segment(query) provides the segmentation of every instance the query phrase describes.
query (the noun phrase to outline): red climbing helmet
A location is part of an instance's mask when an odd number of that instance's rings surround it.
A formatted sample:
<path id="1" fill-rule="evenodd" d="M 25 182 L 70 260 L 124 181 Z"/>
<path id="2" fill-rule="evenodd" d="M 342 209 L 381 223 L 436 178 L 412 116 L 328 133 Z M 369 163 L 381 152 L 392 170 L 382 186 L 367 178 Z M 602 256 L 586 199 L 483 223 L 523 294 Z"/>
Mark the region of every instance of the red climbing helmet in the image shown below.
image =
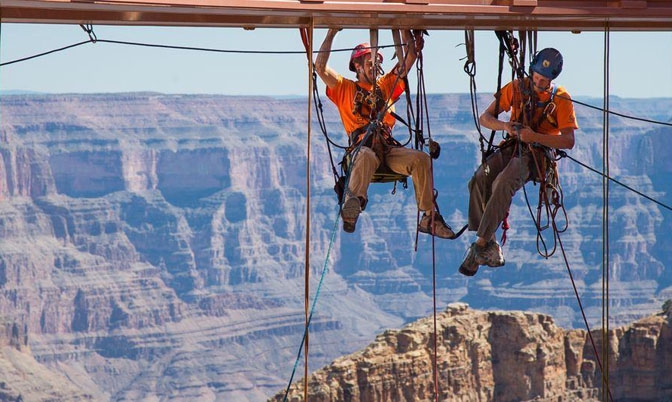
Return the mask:
<path id="1" fill-rule="evenodd" d="M 364 55 L 372 53 L 371 47 L 369 43 L 361 43 L 355 47 L 352 51 L 349 64 L 349 70 L 355 72 L 356 70 L 354 64 L 354 60 Z M 378 63 L 382 63 L 383 57 L 381 53 L 377 52 L 378 59 Z"/>
<path id="2" fill-rule="evenodd" d="M 562 70 L 563 64 L 563 58 L 560 52 L 553 48 L 546 48 L 536 53 L 530 65 L 530 70 L 539 74 L 549 79 L 553 80 L 559 76 Z"/>

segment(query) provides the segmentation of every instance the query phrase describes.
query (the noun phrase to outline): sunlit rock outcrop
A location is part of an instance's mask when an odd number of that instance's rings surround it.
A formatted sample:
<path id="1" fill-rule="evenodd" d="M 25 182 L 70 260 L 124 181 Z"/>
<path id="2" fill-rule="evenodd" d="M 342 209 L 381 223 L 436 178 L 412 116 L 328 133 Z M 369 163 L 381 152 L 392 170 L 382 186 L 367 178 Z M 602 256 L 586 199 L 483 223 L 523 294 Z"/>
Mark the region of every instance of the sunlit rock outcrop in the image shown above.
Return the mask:
<path id="1" fill-rule="evenodd" d="M 329 365 L 313 373 L 308 380 L 308 400 L 315 402 L 357 401 L 380 402 L 409 401 L 434 401 L 438 384 L 438 401 L 595 401 L 604 400 L 659 401 L 672 399 L 672 347 L 672 316 L 662 314 L 645 318 L 630 325 L 608 331 L 606 338 L 613 347 L 608 353 L 609 387 L 603 386 L 601 367 L 608 367 L 601 348 L 603 342 L 599 330 L 592 334 L 595 347 L 585 330 L 565 330 L 557 326 L 549 315 L 519 312 L 490 312 L 473 310 L 462 304 L 453 304 L 436 316 L 436 355 L 434 351 L 434 324 L 432 316 L 412 323 L 399 330 L 387 330 L 361 351 L 337 359 Z M 299 381 L 290 388 L 277 394 L 272 400 L 304 401 L 304 381 Z M 596 360 L 595 349 L 601 357 Z M 436 376 L 433 370 L 436 357 Z"/>

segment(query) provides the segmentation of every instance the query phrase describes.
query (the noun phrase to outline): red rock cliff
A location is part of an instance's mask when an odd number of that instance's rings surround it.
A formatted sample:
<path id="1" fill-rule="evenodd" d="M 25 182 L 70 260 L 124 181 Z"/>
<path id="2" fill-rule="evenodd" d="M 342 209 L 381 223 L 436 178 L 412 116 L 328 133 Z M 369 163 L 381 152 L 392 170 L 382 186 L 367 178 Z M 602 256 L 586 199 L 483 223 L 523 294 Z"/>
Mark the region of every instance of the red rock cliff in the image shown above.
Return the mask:
<path id="1" fill-rule="evenodd" d="M 551 316 L 522 312 L 490 312 L 473 310 L 464 304 L 453 304 L 437 316 L 437 341 L 439 401 L 600 401 L 602 389 L 601 373 L 587 332 L 582 330 L 565 330 L 555 325 Z M 312 402 L 351 401 L 381 402 L 400 401 L 435 401 L 433 367 L 433 319 L 429 317 L 415 322 L 400 330 L 386 331 L 364 350 L 338 359 L 328 366 L 310 376 L 308 400 Z M 614 400 L 665 401 L 672 399 L 672 318 L 657 314 L 624 327 L 609 331 L 610 354 L 608 361 L 610 391 Z M 303 401 L 303 382 L 299 381 L 292 386 L 288 401 Z M 593 335 L 597 349 L 601 354 L 601 334 L 596 330 Z M 282 391 L 273 400 L 282 400 L 285 395 Z"/>

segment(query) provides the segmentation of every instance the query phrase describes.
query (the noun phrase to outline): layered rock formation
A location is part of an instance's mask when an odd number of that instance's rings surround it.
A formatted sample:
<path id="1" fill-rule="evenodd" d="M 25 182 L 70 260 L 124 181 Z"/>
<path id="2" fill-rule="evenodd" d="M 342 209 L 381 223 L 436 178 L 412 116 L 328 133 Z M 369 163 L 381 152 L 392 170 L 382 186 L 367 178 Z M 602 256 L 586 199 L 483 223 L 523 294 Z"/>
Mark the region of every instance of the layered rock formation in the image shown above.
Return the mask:
<path id="1" fill-rule="evenodd" d="M 464 304 L 453 304 L 436 316 L 436 377 L 434 373 L 434 323 L 432 317 L 422 319 L 399 330 L 389 330 L 376 337 L 375 341 L 359 352 L 339 358 L 328 366 L 313 373 L 308 380 L 308 400 L 316 402 L 356 401 L 379 402 L 408 401 L 435 401 L 437 383 L 440 401 L 499 401 L 503 402 L 542 401 L 663 401 L 672 399 L 672 316 L 660 314 L 605 333 L 605 338 L 598 331 L 592 334 L 596 348 L 584 330 L 564 330 L 556 325 L 551 316 L 521 312 L 489 312 L 473 310 Z M 304 382 L 300 381 L 271 400 L 304 401 Z M 612 345 L 606 360 L 602 354 L 601 346 L 604 339 Z M 608 386 L 604 383 L 601 369 L 609 369 Z M 602 357 L 596 360 L 594 350 Z"/>
<path id="2" fill-rule="evenodd" d="M 24 354 L 55 374 L 42 388 L 46 396 L 67 382 L 75 394 L 99 400 L 143 400 L 157 397 L 176 400 L 261 400 L 275 392 L 288 380 L 304 329 L 304 281 L 307 191 L 306 187 L 306 99 L 279 100 L 257 97 L 187 96 L 137 93 L 106 95 L 13 95 L 0 98 L 0 315 L 6 328 L 20 328 L 25 335 Z M 416 212 L 412 189 L 390 196 L 391 185 L 372 185 L 369 204 L 352 236 L 338 230 L 336 204 L 325 142 L 313 125 L 310 201 L 310 296 L 313 301 L 321 272 L 327 272 L 311 324 L 311 367 L 320 366 L 366 345 L 376 334 L 426 315 L 432 310 L 432 239 L 422 235 L 414 252 Z M 475 308 L 530 310 L 551 314 L 562 327 L 582 327 L 583 322 L 564 263 L 559 254 L 546 261 L 536 254 L 535 231 L 521 197 L 512 210 L 505 268 L 483 271 L 469 280 L 456 271 L 471 238 L 436 242 L 437 305 L 463 300 Z M 665 209 L 613 184 L 610 195 L 609 245 L 610 315 L 611 325 L 624 324 L 658 310 L 672 292 L 672 220 Z M 564 159 L 561 169 L 570 228 L 561 238 L 591 326 L 599 326 L 602 309 L 602 178 Z M 468 95 L 437 95 L 429 98 L 432 137 L 443 145 L 442 157 L 434 163 L 436 183 L 442 214 L 454 227 L 466 222 L 466 184 L 479 158 Z M 670 130 L 616 117 L 611 123 L 611 175 L 667 204 L 672 205 Z M 601 114 L 577 107 L 581 129 L 573 156 L 591 166 L 601 167 Z M 614 110 L 669 122 L 672 100 L 612 100 Z M 333 140 L 342 139 L 342 128 L 334 109 L 326 105 L 327 128 Z M 8 400 L 28 393 L 27 385 L 16 377 L 3 388 Z"/>
<path id="3" fill-rule="evenodd" d="M 28 345 L 28 337 L 27 328 L 21 328 L 14 324 L 6 324 L 2 325 L 0 335 L 0 401 L 16 402 L 21 401 L 91 401 L 95 400 L 93 396 L 75 385 L 64 375 L 55 370 L 51 370 L 35 360 Z"/>

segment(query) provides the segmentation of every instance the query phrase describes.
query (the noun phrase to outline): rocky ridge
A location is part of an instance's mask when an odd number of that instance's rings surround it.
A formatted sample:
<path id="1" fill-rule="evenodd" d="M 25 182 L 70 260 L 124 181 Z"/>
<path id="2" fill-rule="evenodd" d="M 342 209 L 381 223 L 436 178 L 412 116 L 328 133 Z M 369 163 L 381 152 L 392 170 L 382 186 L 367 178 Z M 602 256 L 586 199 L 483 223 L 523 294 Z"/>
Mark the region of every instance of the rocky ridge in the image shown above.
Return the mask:
<path id="1" fill-rule="evenodd" d="M 603 389 L 608 389 L 611 395 L 606 400 L 629 401 L 663 401 L 672 399 L 672 316 L 661 314 L 645 318 L 624 327 L 610 330 L 603 339 L 599 330 L 592 334 L 599 354 L 604 338 L 611 344 L 608 356 L 609 387 L 603 387 L 601 367 L 607 367 L 604 358 L 596 359 L 591 341 L 584 330 L 565 330 L 557 326 L 551 316 L 517 311 L 491 312 L 472 310 L 465 304 L 451 304 L 436 316 L 438 401 L 489 401 L 512 402 L 535 401 L 604 401 Z M 434 353 L 434 324 L 431 316 L 412 323 L 399 330 L 386 330 L 363 350 L 337 359 L 329 365 L 314 372 L 308 379 L 308 400 L 315 402 L 358 401 L 377 402 L 414 401 L 436 401 L 433 369 Z M 292 402 L 304 401 L 303 381 L 297 381 L 289 390 L 286 400 Z M 286 397 L 284 390 L 271 400 L 282 401 Z"/>

